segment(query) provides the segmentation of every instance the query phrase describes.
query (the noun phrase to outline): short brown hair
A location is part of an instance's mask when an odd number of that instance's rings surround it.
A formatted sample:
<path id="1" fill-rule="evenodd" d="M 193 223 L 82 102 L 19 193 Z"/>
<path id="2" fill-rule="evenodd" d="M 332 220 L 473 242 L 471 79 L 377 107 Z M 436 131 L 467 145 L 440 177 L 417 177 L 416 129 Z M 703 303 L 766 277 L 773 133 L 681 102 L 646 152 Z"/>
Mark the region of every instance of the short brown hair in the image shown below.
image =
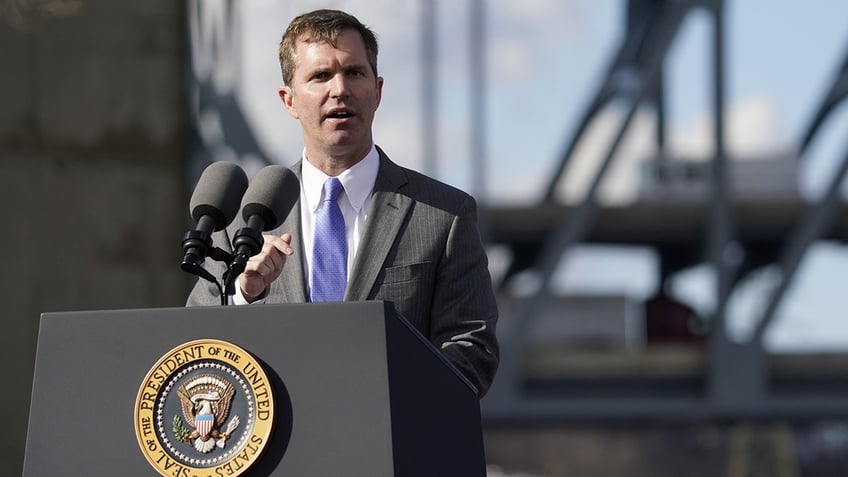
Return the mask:
<path id="1" fill-rule="evenodd" d="M 352 29 L 359 32 L 364 42 L 369 63 L 374 74 L 377 78 L 377 63 L 378 45 L 375 33 L 352 15 L 338 10 L 320 9 L 299 16 L 292 20 L 283 36 L 279 46 L 279 58 L 284 84 L 290 85 L 297 65 L 296 46 L 297 41 L 302 40 L 308 42 L 326 42 L 335 47 L 337 44 L 338 34 L 345 30 Z"/>

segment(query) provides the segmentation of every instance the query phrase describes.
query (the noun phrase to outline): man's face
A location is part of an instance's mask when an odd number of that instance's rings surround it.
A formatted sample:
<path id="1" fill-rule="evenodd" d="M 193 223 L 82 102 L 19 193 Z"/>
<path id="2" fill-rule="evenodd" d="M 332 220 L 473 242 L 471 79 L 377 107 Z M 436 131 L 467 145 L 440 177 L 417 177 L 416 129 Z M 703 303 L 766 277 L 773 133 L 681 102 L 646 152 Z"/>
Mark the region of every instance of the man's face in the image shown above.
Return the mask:
<path id="1" fill-rule="evenodd" d="M 376 110 L 380 102 L 383 79 L 375 77 L 368 61 L 364 43 L 359 33 L 354 30 L 345 30 L 339 34 L 336 48 L 326 42 L 310 42 L 298 41 L 296 46 L 297 64 L 290 85 L 280 88 L 279 93 L 284 104 L 291 115 L 300 121 L 308 157 L 320 155 L 357 161 L 363 157 L 371 147 L 372 141 L 371 127 Z"/>

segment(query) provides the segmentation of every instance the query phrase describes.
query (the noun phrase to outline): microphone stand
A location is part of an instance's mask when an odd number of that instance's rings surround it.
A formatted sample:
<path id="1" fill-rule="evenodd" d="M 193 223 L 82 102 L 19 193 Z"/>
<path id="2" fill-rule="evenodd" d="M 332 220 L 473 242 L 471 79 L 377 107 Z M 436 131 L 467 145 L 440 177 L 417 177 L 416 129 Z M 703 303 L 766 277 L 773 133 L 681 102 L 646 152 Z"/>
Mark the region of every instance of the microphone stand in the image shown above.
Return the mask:
<path id="1" fill-rule="evenodd" d="M 239 268 L 234 266 L 234 255 L 218 247 L 212 247 L 211 234 L 197 230 L 191 230 L 184 235 L 182 246 L 185 252 L 181 265 L 182 270 L 186 272 L 204 279 L 215 284 L 218 288 L 222 306 L 228 306 L 229 298 L 235 294 L 234 285 L 236 277 L 244 270 L 244 264 Z M 223 286 L 213 275 L 198 263 L 205 255 L 214 260 L 225 263 L 227 267 L 222 277 Z"/>

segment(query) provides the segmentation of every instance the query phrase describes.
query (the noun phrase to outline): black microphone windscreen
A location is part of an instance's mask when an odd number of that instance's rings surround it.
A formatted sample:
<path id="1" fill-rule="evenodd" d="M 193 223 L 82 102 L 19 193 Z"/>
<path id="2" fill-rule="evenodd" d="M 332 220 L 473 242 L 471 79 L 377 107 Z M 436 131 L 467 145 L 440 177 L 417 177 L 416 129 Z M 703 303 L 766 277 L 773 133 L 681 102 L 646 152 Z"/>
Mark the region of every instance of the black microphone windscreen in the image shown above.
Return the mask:
<path id="1" fill-rule="evenodd" d="M 242 216 L 246 222 L 253 215 L 261 216 L 266 230 L 270 230 L 279 226 L 299 199 L 300 191 L 300 183 L 294 173 L 286 167 L 279 165 L 270 165 L 261 169 L 252 180 L 242 200 Z"/>
<path id="2" fill-rule="evenodd" d="M 241 199 L 248 185 L 248 180 L 246 174 L 239 166 L 232 162 L 220 161 L 211 164 L 204 170 L 190 199 L 190 211 L 193 219 L 197 222 L 204 216 L 212 217 L 214 221 L 214 231 L 223 230 L 237 215 Z"/>

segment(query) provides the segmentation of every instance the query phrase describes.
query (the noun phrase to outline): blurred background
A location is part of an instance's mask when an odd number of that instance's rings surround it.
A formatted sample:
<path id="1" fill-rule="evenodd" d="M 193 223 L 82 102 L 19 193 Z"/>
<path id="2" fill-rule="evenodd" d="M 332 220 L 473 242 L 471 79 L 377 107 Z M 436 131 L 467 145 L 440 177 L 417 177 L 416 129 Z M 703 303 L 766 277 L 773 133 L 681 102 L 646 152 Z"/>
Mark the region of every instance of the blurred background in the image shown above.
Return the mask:
<path id="1" fill-rule="evenodd" d="M 480 222 L 501 307 L 502 364 L 493 389 L 481 403 L 490 476 L 842 476 L 848 474 L 848 305 L 842 277 L 848 267 L 844 177 L 848 164 L 848 115 L 842 101 L 848 93 L 848 4 L 837 0 L 505 0 L 191 1 L 0 0 L 0 204 L 8 221 L 0 237 L 7 271 L 0 278 L 5 323 L 0 346 L 8 382 L 0 396 L 0 456 L 13 476 L 21 473 L 39 316 L 42 312 L 183 305 L 192 280 L 179 269 L 181 235 L 192 227 L 187 202 L 200 171 L 213 160 L 237 161 L 251 174 L 267 163 L 292 164 L 301 156 L 300 126 L 283 110 L 275 92 L 281 81 L 276 47 L 287 24 L 295 15 L 321 7 L 346 9 L 375 30 L 380 41 L 379 72 L 386 80 L 374 128 L 376 141 L 396 161 L 471 192 L 480 204 Z"/>

